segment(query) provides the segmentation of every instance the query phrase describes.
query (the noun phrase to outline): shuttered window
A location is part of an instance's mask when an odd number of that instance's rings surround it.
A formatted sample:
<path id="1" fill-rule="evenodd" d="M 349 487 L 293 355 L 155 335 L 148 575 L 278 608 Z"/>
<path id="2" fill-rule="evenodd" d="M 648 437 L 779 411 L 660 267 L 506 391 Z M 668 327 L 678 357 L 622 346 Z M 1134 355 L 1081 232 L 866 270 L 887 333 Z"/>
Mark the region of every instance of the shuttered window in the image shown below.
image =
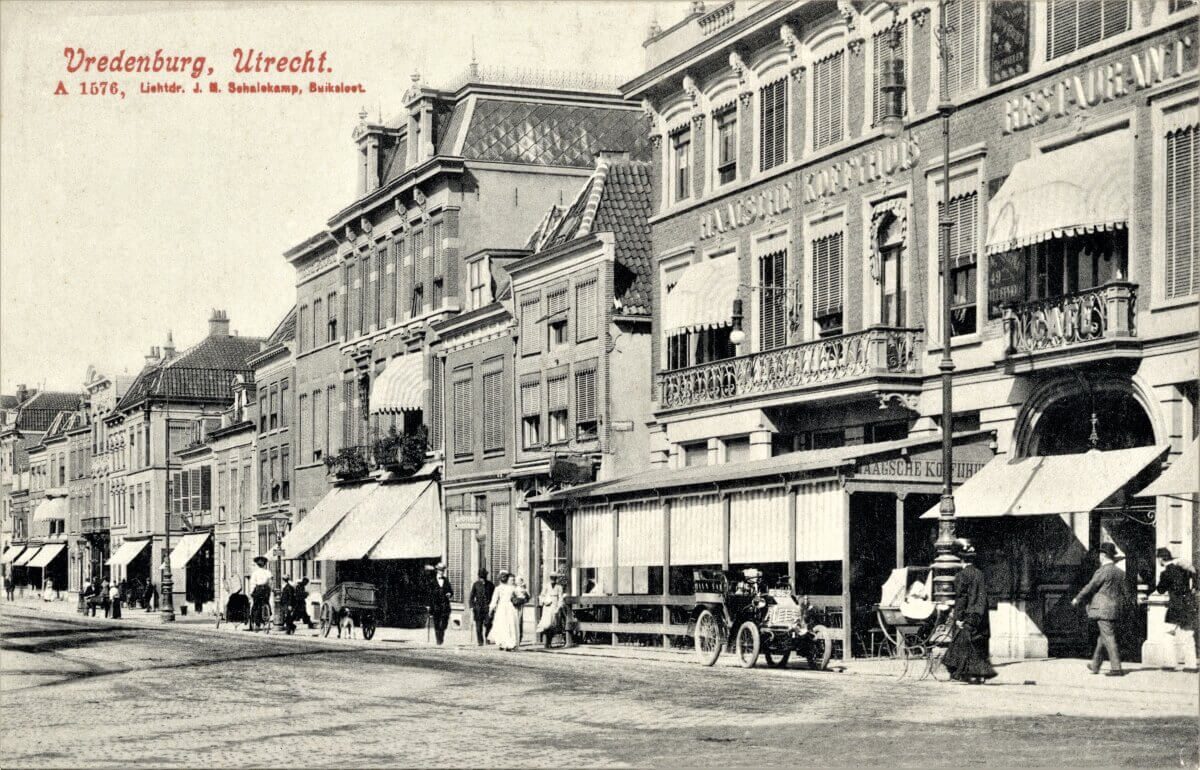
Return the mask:
<path id="1" fill-rule="evenodd" d="M 361 292 L 359 269 L 359 261 L 353 257 L 348 268 L 347 303 L 347 311 L 349 318 L 349 325 L 348 332 L 351 337 L 359 336 L 362 332 L 360 304 Z"/>
<path id="2" fill-rule="evenodd" d="M 950 54 L 947 64 L 947 83 L 951 99 L 974 92 L 977 88 L 979 77 L 980 43 L 980 12 L 982 4 L 974 0 L 948 0 L 943 8 L 948 26 L 948 41 Z"/>
<path id="3" fill-rule="evenodd" d="M 394 322 L 397 318 L 396 304 L 397 294 L 397 282 L 401 264 L 401 255 L 399 242 L 393 240 L 388 247 L 388 266 L 382 279 L 384 288 L 384 309 L 381 315 L 390 323 Z"/>
<path id="4" fill-rule="evenodd" d="M 892 60 L 906 61 L 905 53 L 907 40 L 907 24 L 901 21 L 897 26 L 898 32 L 897 44 L 894 49 L 891 44 L 892 31 L 888 29 L 875 33 L 872 39 L 873 47 L 874 86 L 873 91 L 873 125 L 878 126 L 883 118 L 887 96 L 882 89 L 884 70 Z M 907 115 L 907 89 L 903 96 L 902 115 Z"/>
<path id="5" fill-rule="evenodd" d="M 951 197 L 948 219 L 954 223 L 950 233 L 949 252 L 952 269 L 976 263 L 977 257 L 978 213 L 977 192 Z M 939 253 L 939 271 L 945 268 L 940 263 L 942 251 L 942 231 L 939 226 L 939 239 L 938 243 Z M 942 218 L 945 207 L 940 201 L 938 205 L 939 218 Z"/>
<path id="6" fill-rule="evenodd" d="M 567 308 L 567 293 L 566 289 L 561 289 L 547 294 L 547 316 L 553 315 Z"/>
<path id="7" fill-rule="evenodd" d="M 471 391 L 471 381 L 467 379 L 455 381 L 453 385 L 453 441 L 454 451 L 456 455 L 470 454 L 472 450 Z"/>
<path id="8" fill-rule="evenodd" d="M 577 423 L 596 421 L 597 415 L 596 371 L 592 369 L 575 372 L 576 409 L 576 419 Z"/>
<path id="9" fill-rule="evenodd" d="M 354 405 L 354 398 L 355 384 L 352 380 L 348 380 L 343 383 L 341 418 L 342 422 L 342 448 L 354 446 L 353 429 L 355 424 Z"/>
<path id="10" fill-rule="evenodd" d="M 671 134 L 671 141 L 672 201 L 686 200 L 690 194 L 690 131 L 685 127 Z"/>
<path id="11" fill-rule="evenodd" d="M 522 353 L 526 355 L 539 353 L 541 349 L 538 319 L 540 302 L 536 299 L 521 303 L 521 345 Z"/>
<path id="12" fill-rule="evenodd" d="M 1130 0 L 1050 0 L 1047 12 L 1047 59 L 1052 60 L 1126 31 L 1130 28 Z"/>
<path id="13" fill-rule="evenodd" d="M 1165 243 L 1166 271 L 1163 294 L 1167 298 L 1185 297 L 1196 293 L 1198 289 L 1197 278 L 1200 271 L 1200 227 L 1197 215 L 1197 179 L 1200 175 L 1200 157 L 1197 153 L 1197 125 L 1192 125 L 1169 132 L 1166 138 L 1166 187 L 1165 214 L 1166 234 Z"/>
<path id="14" fill-rule="evenodd" d="M 819 318 L 840 312 L 842 307 L 843 235 L 839 232 L 813 240 L 812 250 L 813 260 L 814 317 Z"/>
<path id="15" fill-rule="evenodd" d="M 362 257 L 360 269 L 362 290 L 361 295 L 361 303 L 363 319 L 361 328 L 365 332 L 375 325 L 375 308 L 374 297 L 377 280 L 373 277 L 376 273 L 376 257 L 374 253 L 369 252 Z"/>
<path id="16" fill-rule="evenodd" d="M 540 383 L 529 383 L 521 386 L 521 407 L 523 416 L 535 416 L 540 414 Z"/>
<path id="17" fill-rule="evenodd" d="M 760 303 L 759 308 L 759 349 L 765 351 L 785 346 L 787 342 L 787 293 L 785 289 L 786 279 L 786 251 L 777 251 L 759 258 Z"/>
<path id="18" fill-rule="evenodd" d="M 845 108 L 843 94 L 843 81 L 844 53 L 839 52 L 818 62 L 812 67 L 813 77 L 813 149 L 820 149 L 840 142 L 843 138 Z"/>
<path id="19" fill-rule="evenodd" d="M 461 600 L 466 595 L 468 587 L 465 578 L 465 563 L 469 553 L 474 534 L 473 530 L 459 529 L 451 527 L 449 532 L 447 554 L 447 578 L 452 586 L 456 596 Z"/>
<path id="20" fill-rule="evenodd" d="M 483 447 L 484 451 L 503 449 L 504 443 L 503 432 L 503 413 L 502 372 L 497 371 L 485 374 L 482 379 L 483 397 Z"/>
<path id="21" fill-rule="evenodd" d="M 563 410 L 568 409 L 568 399 L 567 380 L 566 376 L 559 376 L 547 381 L 548 399 L 548 409 L 552 411 Z"/>
<path id="22" fill-rule="evenodd" d="M 440 221 L 432 224 L 430 229 L 431 249 L 431 269 L 433 277 L 438 277 L 442 276 L 445 268 L 444 262 L 443 243 L 443 225 Z"/>
<path id="23" fill-rule="evenodd" d="M 507 504 L 498 503 L 492 505 L 490 514 L 492 535 L 491 540 L 491 560 L 493 573 L 497 572 L 502 569 L 511 569 L 510 558 L 510 521 L 509 508 Z"/>
<path id="24" fill-rule="evenodd" d="M 576 340 L 581 341 L 591 339 L 597 336 L 597 328 L 598 324 L 596 298 L 597 286 L 597 281 L 593 279 L 579 284 L 575 290 L 575 298 Z"/>
<path id="25" fill-rule="evenodd" d="M 766 170 L 785 163 L 787 155 L 787 78 L 782 78 L 759 89 L 759 108 L 760 170 Z"/>
<path id="26" fill-rule="evenodd" d="M 442 450 L 444 417 L 444 371 L 445 363 L 442 358 L 435 355 L 432 359 L 431 396 L 430 444 L 434 451 Z"/>

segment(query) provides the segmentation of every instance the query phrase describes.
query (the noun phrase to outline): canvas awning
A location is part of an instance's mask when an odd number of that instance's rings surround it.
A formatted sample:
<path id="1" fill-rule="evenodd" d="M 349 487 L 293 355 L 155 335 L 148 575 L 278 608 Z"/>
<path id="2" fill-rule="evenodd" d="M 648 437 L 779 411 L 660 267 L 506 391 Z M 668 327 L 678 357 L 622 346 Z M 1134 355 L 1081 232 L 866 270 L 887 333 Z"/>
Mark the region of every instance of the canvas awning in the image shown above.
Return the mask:
<path id="1" fill-rule="evenodd" d="M 1129 217 L 1134 147 L 1129 130 L 1115 130 L 1096 137 L 1033 156 L 1016 164 L 998 192 L 988 204 L 989 219 L 986 249 L 988 253 L 1004 252 L 1051 239 L 1126 227 Z"/>
<path id="2" fill-rule="evenodd" d="M 1081 454 L 1029 457 L 1010 462 L 1002 456 L 994 459 L 961 485 L 955 492 L 955 518 L 974 518 L 1089 513 L 1165 453 L 1167 446 L 1149 446 L 1105 452 L 1094 450 Z M 921 516 L 925 519 L 937 519 L 939 506 L 934 506 Z"/>
<path id="3" fill-rule="evenodd" d="M 34 559 L 40 550 L 41 546 L 30 546 L 25 552 L 15 559 L 12 566 L 26 566 L 33 559 Z"/>
<path id="4" fill-rule="evenodd" d="M 108 562 L 109 566 L 126 566 L 144 550 L 149 544 L 150 540 L 123 541 L 118 549 L 110 558 Z"/>
<path id="5" fill-rule="evenodd" d="M 404 519 L 428 488 L 435 484 L 430 478 L 417 481 L 389 484 L 373 484 L 371 493 L 347 515 L 326 542 L 316 558 L 320 560 L 343 561 L 367 558 L 369 553 L 395 525 Z M 439 544 L 441 540 L 440 524 L 437 531 Z M 441 552 L 440 545 L 433 556 Z"/>
<path id="6" fill-rule="evenodd" d="M 376 377 L 371 388 L 369 404 L 371 414 L 398 413 L 411 410 L 421 410 L 425 408 L 426 393 L 429 387 L 426 375 L 425 357 L 421 354 L 414 353 L 394 358 L 381 374 Z"/>
<path id="7" fill-rule="evenodd" d="M 1179 495 L 1182 496 L 1200 494 L 1200 439 L 1195 439 L 1184 450 L 1158 478 L 1139 493 L 1138 496 Z"/>
<path id="8" fill-rule="evenodd" d="M 22 545 L 10 545 L 0 556 L 0 563 L 10 564 L 26 550 L 26 546 Z"/>
<path id="9" fill-rule="evenodd" d="M 185 534 L 176 547 L 172 550 L 170 560 L 172 570 L 184 570 L 190 561 L 203 546 L 210 536 L 209 532 Z"/>
<path id="10" fill-rule="evenodd" d="M 733 303 L 738 291 L 738 262 L 736 253 L 725 256 L 706 260 L 691 265 L 684 269 L 678 281 L 663 300 L 662 327 L 665 333 L 669 335 L 685 331 L 694 331 L 731 325 L 732 321 Z"/>
<path id="11" fill-rule="evenodd" d="M 64 551 L 66 547 L 66 543 L 54 543 L 43 546 L 38 552 L 34 558 L 27 563 L 28 567 L 43 569 L 49 565 L 58 555 Z"/>
<path id="12" fill-rule="evenodd" d="M 442 509 L 439 498 L 439 489 L 437 484 L 430 482 L 419 494 L 409 508 L 383 536 L 367 554 L 368 559 L 413 559 L 438 557 L 442 552 Z"/>
<path id="13" fill-rule="evenodd" d="M 355 506 L 360 502 L 376 487 L 372 484 L 360 484 L 355 486 L 333 487 L 309 513 L 292 527 L 282 540 L 282 546 L 286 558 L 292 559 L 301 558 L 331 532 Z"/>
<path id="14" fill-rule="evenodd" d="M 68 499 L 65 497 L 47 497 L 34 509 L 32 519 L 34 521 L 65 520 L 68 516 Z"/>

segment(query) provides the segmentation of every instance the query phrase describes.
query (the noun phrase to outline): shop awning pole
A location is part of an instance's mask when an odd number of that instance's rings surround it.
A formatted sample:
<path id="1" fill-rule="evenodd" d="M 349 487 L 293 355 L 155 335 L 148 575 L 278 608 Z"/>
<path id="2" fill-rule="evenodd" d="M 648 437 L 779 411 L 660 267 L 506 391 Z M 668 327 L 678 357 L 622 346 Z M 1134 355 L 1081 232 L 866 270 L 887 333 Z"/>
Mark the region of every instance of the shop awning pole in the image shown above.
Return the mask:
<path id="1" fill-rule="evenodd" d="M 661 506 L 663 549 L 662 564 L 663 564 L 661 594 L 664 599 L 664 603 L 661 609 L 661 617 L 664 627 L 670 624 L 671 617 L 670 609 L 665 602 L 670 593 L 671 547 L 671 499 L 663 499 Z M 663 634 L 662 641 L 664 649 L 670 649 L 670 635 Z"/>

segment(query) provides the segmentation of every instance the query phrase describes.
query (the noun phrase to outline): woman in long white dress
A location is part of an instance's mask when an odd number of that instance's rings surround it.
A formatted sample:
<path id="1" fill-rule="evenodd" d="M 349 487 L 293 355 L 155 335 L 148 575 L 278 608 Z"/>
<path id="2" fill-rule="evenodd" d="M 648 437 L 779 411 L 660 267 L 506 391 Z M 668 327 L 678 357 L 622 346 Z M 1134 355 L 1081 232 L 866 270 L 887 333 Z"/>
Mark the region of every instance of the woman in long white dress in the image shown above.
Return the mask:
<path id="1" fill-rule="evenodd" d="M 490 605 L 490 612 L 492 616 L 492 627 L 487 638 L 503 650 L 516 650 L 518 646 L 518 612 L 512 601 L 515 586 L 513 576 L 508 575 L 503 582 L 497 585 L 492 597 Z"/>

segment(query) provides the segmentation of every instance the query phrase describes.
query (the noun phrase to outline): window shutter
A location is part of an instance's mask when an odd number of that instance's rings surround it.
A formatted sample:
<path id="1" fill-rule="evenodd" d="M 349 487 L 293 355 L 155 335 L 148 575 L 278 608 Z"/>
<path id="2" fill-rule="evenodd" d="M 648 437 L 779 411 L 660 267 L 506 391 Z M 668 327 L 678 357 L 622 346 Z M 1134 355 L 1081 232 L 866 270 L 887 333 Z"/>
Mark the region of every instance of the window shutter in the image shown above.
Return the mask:
<path id="1" fill-rule="evenodd" d="M 567 308 L 567 293 L 566 288 L 547 294 L 547 316 L 552 315 Z"/>
<path id="2" fill-rule="evenodd" d="M 444 382 L 444 360 L 436 356 L 432 356 L 431 396 L 431 410 L 430 445 L 435 452 L 441 450 L 443 440 L 444 408 L 443 400 Z"/>
<path id="3" fill-rule="evenodd" d="M 597 327 L 598 323 L 596 301 L 597 281 L 593 279 L 582 283 L 576 287 L 575 317 L 576 327 L 576 341 L 583 341 L 597 336 Z"/>
<path id="4" fill-rule="evenodd" d="M 1124 32 L 1130 28 L 1130 15 L 1129 0 L 1051 0 L 1047 16 L 1047 60 L 1070 54 L 1079 49 Z"/>
<path id="5" fill-rule="evenodd" d="M 491 526 L 492 532 L 491 545 L 492 567 L 493 573 L 501 569 L 510 569 L 509 556 L 510 526 L 509 517 L 509 506 L 505 504 L 492 504 L 491 509 Z"/>
<path id="6" fill-rule="evenodd" d="M 948 0 L 945 6 L 946 19 L 950 32 L 951 55 L 948 62 L 948 89 L 952 99 L 975 90 L 978 81 L 979 49 L 980 45 L 979 28 L 979 3 L 974 0 Z"/>
<path id="7" fill-rule="evenodd" d="M 873 125 L 879 125 L 882 118 L 886 98 L 881 88 L 883 71 L 886 64 L 896 58 L 905 59 L 904 53 L 906 49 L 907 28 L 905 22 L 899 23 L 899 41 L 894 51 L 890 44 L 890 31 L 885 29 L 873 35 L 873 55 L 874 77 L 873 100 Z M 907 94 L 904 95 L 903 114 L 907 114 Z"/>
<path id="8" fill-rule="evenodd" d="M 535 299 L 521 304 L 521 348 L 523 354 L 531 354 L 540 352 L 541 348 L 540 339 L 538 332 L 538 314 L 540 302 Z"/>
<path id="9" fill-rule="evenodd" d="M 576 422 L 582 422 L 593 421 L 597 419 L 596 373 L 594 369 L 575 372 L 576 403 Z"/>
<path id="10" fill-rule="evenodd" d="M 353 429 L 355 418 L 353 405 L 354 401 L 354 392 L 355 386 L 353 380 L 348 380 L 343 383 L 343 400 L 341 413 L 342 429 L 342 447 L 348 447 L 353 446 Z"/>
<path id="11" fill-rule="evenodd" d="M 503 419 L 502 372 L 492 372 L 483 375 L 483 428 L 484 450 L 502 449 L 504 445 L 503 436 Z"/>
<path id="12" fill-rule="evenodd" d="M 443 226 L 442 222 L 437 222 L 432 224 L 430 229 L 431 245 L 431 267 L 433 276 L 438 277 L 442 275 L 444 270 L 443 247 Z"/>
<path id="13" fill-rule="evenodd" d="M 201 496 L 200 505 L 200 509 L 206 511 L 211 510 L 212 506 L 211 471 L 211 466 L 205 465 L 200 470 L 200 492 Z"/>
<path id="14" fill-rule="evenodd" d="M 977 260 L 977 234 L 978 226 L 977 193 L 971 193 L 954 197 L 950 200 L 949 219 L 954 222 L 950 236 L 949 252 L 951 269 L 975 264 Z M 941 265 L 942 244 L 942 232 L 939 226 L 938 254 L 939 258 L 939 272 L 945 268 Z M 944 204 L 938 203 L 939 219 L 945 210 Z"/>
<path id="15" fill-rule="evenodd" d="M 1186 297 L 1197 292 L 1197 274 L 1200 270 L 1200 254 L 1197 250 L 1200 245 L 1200 228 L 1196 211 L 1200 203 L 1197 199 L 1197 179 L 1200 175 L 1200 158 L 1197 154 L 1196 139 L 1197 127 L 1193 125 L 1168 133 L 1167 138 L 1166 161 L 1166 200 L 1165 204 L 1166 246 L 1164 293 L 1166 298 Z"/>
<path id="16" fill-rule="evenodd" d="M 842 233 L 838 232 L 815 240 L 813 246 L 814 277 L 814 317 L 822 317 L 842 310 Z"/>
<path id="17" fill-rule="evenodd" d="M 454 382 L 454 448 L 455 454 L 470 454 L 472 450 L 471 417 L 470 411 L 471 393 L 471 380 L 459 380 Z"/>
<path id="18" fill-rule="evenodd" d="M 190 485 L 191 474 L 187 471 L 181 471 L 180 476 L 181 502 L 181 513 L 189 513 L 191 510 L 191 483 Z"/>
<path id="19" fill-rule="evenodd" d="M 786 160 L 787 150 L 787 135 L 786 131 L 787 117 L 787 79 L 783 78 L 760 88 L 759 95 L 760 118 L 759 122 L 760 138 L 760 170 L 766 170 L 782 164 Z"/>
<path id="20" fill-rule="evenodd" d="M 839 52 L 815 64 L 813 68 L 814 132 L 814 149 L 820 149 L 840 142 L 843 137 L 843 114 L 844 108 L 842 95 L 843 67 L 843 52 Z"/>
<path id="21" fill-rule="evenodd" d="M 568 402 L 567 379 L 565 376 L 561 376 L 547 380 L 548 397 L 548 407 L 549 411 L 553 411 L 564 410 L 568 408 Z"/>
<path id="22" fill-rule="evenodd" d="M 536 416 L 540 415 L 540 383 L 530 383 L 521 386 L 522 406 L 522 416 Z"/>
<path id="23" fill-rule="evenodd" d="M 759 312 L 759 348 L 764 351 L 786 346 L 786 324 L 787 294 L 784 288 L 786 281 L 786 251 L 779 251 L 759 257 L 759 282 L 761 286 Z"/>

